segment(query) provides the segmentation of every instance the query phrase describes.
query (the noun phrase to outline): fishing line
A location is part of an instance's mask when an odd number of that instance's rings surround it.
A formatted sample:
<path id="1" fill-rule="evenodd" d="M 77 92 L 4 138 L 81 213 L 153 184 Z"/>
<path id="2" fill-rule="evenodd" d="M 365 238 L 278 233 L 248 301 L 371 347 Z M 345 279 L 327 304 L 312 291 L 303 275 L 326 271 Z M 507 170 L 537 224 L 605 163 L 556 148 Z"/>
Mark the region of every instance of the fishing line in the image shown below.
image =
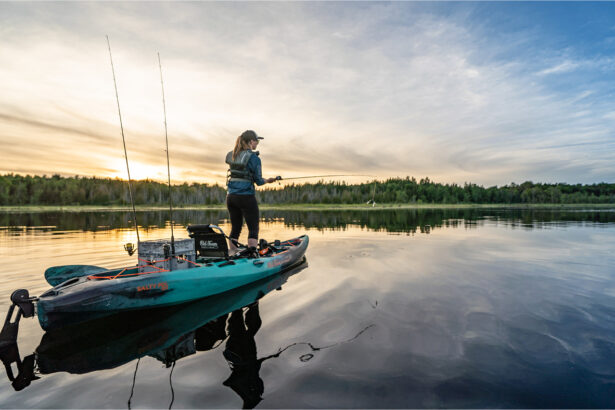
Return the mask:
<path id="1" fill-rule="evenodd" d="M 132 384 L 131 393 L 128 402 L 128 409 L 130 410 L 131 408 L 131 402 L 134 392 L 135 385 L 137 372 L 139 366 L 140 360 L 140 358 L 138 358 L 137 362 L 133 376 L 133 380 Z"/>
<path id="2" fill-rule="evenodd" d="M 170 372 L 169 380 L 172 396 L 172 398 L 169 406 L 169 410 L 171 410 L 174 400 L 174 389 L 172 383 L 172 379 L 173 371 L 175 367 L 176 361 L 174 361 Z"/>
<path id="3" fill-rule="evenodd" d="M 172 195 L 170 177 L 170 164 L 169 159 L 168 136 L 167 125 L 166 106 L 164 88 L 163 79 L 160 56 L 159 52 L 157 53 L 159 65 L 161 86 L 162 92 L 162 98 L 164 119 L 166 150 L 167 161 L 168 177 L 169 198 L 170 214 L 171 236 L 171 245 L 172 255 L 175 255 L 175 248 L 173 228 L 173 218 Z"/>
<path id="4" fill-rule="evenodd" d="M 372 199 L 367 202 L 368 206 L 371 202 L 373 208 L 374 207 L 375 207 L 376 202 L 375 201 L 376 184 L 376 180 L 374 180 L 373 186 Z"/>
<path id="5" fill-rule="evenodd" d="M 267 356 L 259 360 L 263 361 L 271 358 L 278 357 L 284 352 L 292 347 L 300 345 L 306 345 L 314 352 L 330 348 L 346 343 L 348 343 L 356 339 L 370 328 L 375 326 L 374 324 L 370 324 L 361 330 L 352 338 L 321 347 L 314 346 L 311 342 L 296 342 L 289 345 L 284 348 L 280 348 L 277 353 Z M 302 361 L 306 361 L 310 360 L 313 356 L 313 354 L 309 353 L 301 356 L 300 359 Z"/>
<path id="6" fill-rule="evenodd" d="M 128 183 L 130 196 L 133 212 L 133 217 L 137 238 L 137 242 L 139 246 L 140 242 L 134 199 L 132 187 L 132 183 L 130 173 L 124 132 L 120 107 L 119 97 L 117 87 L 116 79 L 112 57 L 109 39 L 107 35 L 106 35 L 112 71 L 115 90 L 119 118 L 124 151 L 127 171 L 128 177 Z"/>
<path id="7" fill-rule="evenodd" d="M 288 178 L 278 177 L 277 180 L 290 180 L 303 179 L 315 178 L 338 177 L 371 177 L 376 178 L 376 176 L 372 175 L 350 174 L 344 175 L 338 174 L 333 175 L 328 175 L 306 176 Z M 376 185 L 376 179 L 374 179 L 372 197 L 371 199 L 367 201 L 367 205 L 372 204 L 372 207 L 375 207 L 376 203 L 375 201 Z"/>

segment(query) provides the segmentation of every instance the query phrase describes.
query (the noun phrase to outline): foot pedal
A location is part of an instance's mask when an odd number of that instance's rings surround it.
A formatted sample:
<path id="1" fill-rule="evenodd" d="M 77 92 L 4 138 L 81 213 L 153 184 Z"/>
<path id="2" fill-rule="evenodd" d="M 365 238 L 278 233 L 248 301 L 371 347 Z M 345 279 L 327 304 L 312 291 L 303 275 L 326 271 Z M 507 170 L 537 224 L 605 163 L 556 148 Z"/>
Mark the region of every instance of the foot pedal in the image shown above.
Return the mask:
<path id="1" fill-rule="evenodd" d="M 33 301 L 36 300 L 36 297 L 30 297 L 28 291 L 24 289 L 20 289 L 13 292 L 10 298 L 13 303 L 19 307 L 21 311 L 23 316 L 27 318 L 34 316 L 34 306 Z"/>
<path id="2" fill-rule="evenodd" d="M 5 346 L 16 343 L 20 318 L 23 317 L 34 317 L 34 306 L 33 301 L 37 298 L 30 298 L 28 291 L 24 289 L 20 289 L 13 292 L 10 299 L 14 303 L 10 307 L 3 326 L 0 332 L 0 346 Z M 18 308 L 17 312 L 13 321 L 11 321 L 16 307 Z"/>

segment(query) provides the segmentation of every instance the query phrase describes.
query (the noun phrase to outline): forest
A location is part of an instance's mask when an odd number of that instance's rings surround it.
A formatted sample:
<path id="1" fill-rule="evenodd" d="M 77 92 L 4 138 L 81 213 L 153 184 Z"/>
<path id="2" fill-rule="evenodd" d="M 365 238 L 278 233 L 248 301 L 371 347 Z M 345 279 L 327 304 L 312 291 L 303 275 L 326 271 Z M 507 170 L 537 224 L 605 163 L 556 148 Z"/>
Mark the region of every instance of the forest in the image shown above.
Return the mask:
<path id="1" fill-rule="evenodd" d="M 590 184 L 536 183 L 529 181 L 501 186 L 484 187 L 473 183 L 457 184 L 445 184 L 434 182 L 427 178 L 417 180 L 413 177 L 381 179 L 359 184 L 319 181 L 315 183 L 280 185 L 271 185 L 257 189 L 257 199 L 263 204 L 363 204 L 374 201 L 380 204 L 580 204 L 615 203 L 615 184 L 605 183 Z M 130 205 L 130 195 L 127 182 L 118 178 L 43 176 L 8 174 L 0 176 L 0 206 L 43 205 Z M 226 191 L 224 186 L 199 183 L 173 185 L 171 190 L 173 203 L 177 206 L 224 204 Z M 133 181 L 133 192 L 136 205 L 168 205 L 169 185 L 150 180 Z"/>

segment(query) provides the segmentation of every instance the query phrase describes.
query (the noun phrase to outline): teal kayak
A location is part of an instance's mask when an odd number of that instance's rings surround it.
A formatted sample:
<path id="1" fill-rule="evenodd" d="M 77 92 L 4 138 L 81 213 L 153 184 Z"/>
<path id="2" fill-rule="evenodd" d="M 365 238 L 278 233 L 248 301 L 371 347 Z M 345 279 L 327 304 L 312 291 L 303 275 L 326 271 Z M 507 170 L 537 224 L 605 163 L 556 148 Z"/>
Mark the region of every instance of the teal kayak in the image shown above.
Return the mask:
<path id="1" fill-rule="evenodd" d="M 126 311 L 172 306 L 193 301 L 220 294 L 255 282 L 290 269 L 302 262 L 309 242 L 308 236 L 304 235 L 293 239 L 282 242 L 265 255 L 231 258 L 213 261 L 209 260 L 197 260 L 188 264 L 187 268 L 175 270 L 154 269 L 148 272 L 142 272 L 136 267 L 114 270 L 106 270 L 97 266 L 80 267 L 79 275 L 66 280 L 44 293 L 36 299 L 38 318 L 42 328 L 48 330 L 64 323 L 72 323 Z"/>
<path id="2" fill-rule="evenodd" d="M 46 331 L 34 353 L 21 358 L 16 339 L 9 344 L 0 345 L 0 359 L 7 369 L 17 369 L 19 373 L 16 377 L 8 370 L 7 376 L 16 392 L 22 390 L 44 375 L 59 372 L 79 374 L 114 368 L 141 357 L 150 356 L 161 361 L 169 368 L 178 360 L 199 351 L 212 350 L 225 340 L 229 334 L 226 328 L 227 320 L 232 312 L 242 309 L 251 312 L 257 311 L 259 301 L 273 290 L 281 290 L 289 278 L 308 267 L 304 257 L 302 262 L 278 275 L 273 275 L 242 287 L 196 301 L 167 307 L 128 311 L 78 324 L 66 323 L 62 326 Z"/>
<path id="3" fill-rule="evenodd" d="M 89 322 L 84 326 L 68 326 L 46 332 L 36 350 L 37 367 L 41 374 L 46 374 L 63 371 L 78 374 L 118 367 L 135 359 L 148 355 L 158 357 L 177 356 L 174 347 L 186 339 L 191 339 L 193 343 L 196 335 L 191 333 L 220 317 L 225 317 L 231 312 L 253 303 L 275 289 L 281 289 L 290 276 L 298 273 L 308 265 L 306 261 L 278 275 L 274 275 L 270 277 L 230 291 L 194 302 L 154 310 L 132 311 Z"/>

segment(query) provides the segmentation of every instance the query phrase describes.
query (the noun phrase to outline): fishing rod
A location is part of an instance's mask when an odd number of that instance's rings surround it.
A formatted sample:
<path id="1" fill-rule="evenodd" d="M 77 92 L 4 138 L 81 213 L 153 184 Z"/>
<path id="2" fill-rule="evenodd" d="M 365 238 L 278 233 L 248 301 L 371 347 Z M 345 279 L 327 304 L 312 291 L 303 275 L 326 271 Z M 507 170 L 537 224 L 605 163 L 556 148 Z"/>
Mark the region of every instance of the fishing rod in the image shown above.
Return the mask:
<path id="1" fill-rule="evenodd" d="M 113 77 L 120 124 L 124 151 L 127 171 L 128 177 L 128 184 L 129 190 L 133 213 L 133 217 L 137 238 L 137 246 L 141 245 L 140 244 L 140 240 L 138 226 L 137 222 L 135 204 L 133 194 L 132 186 L 132 182 L 130 174 L 129 165 L 127 154 L 124 131 L 123 126 L 118 92 L 117 87 L 116 79 L 109 40 L 108 35 L 106 35 Z M 131 256 L 134 252 L 134 246 L 131 244 L 125 244 L 125 249 Z"/>
<path id="2" fill-rule="evenodd" d="M 175 255 L 175 248 L 173 228 L 173 216 L 172 195 L 170 177 L 169 147 L 168 146 L 168 134 L 167 127 L 166 108 L 163 79 L 162 72 L 160 56 L 159 51 L 157 54 L 159 63 L 160 77 L 162 93 L 162 97 L 164 118 L 166 149 L 167 162 L 168 178 L 169 198 L 170 214 L 171 236 L 171 247 L 172 255 Z"/>
<path id="3" fill-rule="evenodd" d="M 347 174 L 349 175 L 326 175 L 310 176 L 306 176 L 290 178 L 284 178 L 280 176 L 276 177 L 276 180 L 280 181 L 281 180 L 288 180 L 303 179 L 314 178 L 337 177 L 371 177 L 376 178 L 375 176 L 371 175 Z M 374 178 L 372 197 L 371 199 L 367 201 L 368 206 L 370 203 L 374 208 L 376 204 L 375 199 L 376 184 L 376 180 Z"/>
<path id="4" fill-rule="evenodd" d="M 303 179 L 316 178 L 337 177 L 375 177 L 372 175 L 365 175 L 351 174 L 343 175 L 338 174 L 334 175 L 324 175 L 306 176 L 287 178 L 280 177 L 276 177 L 277 180 L 290 180 Z"/>

